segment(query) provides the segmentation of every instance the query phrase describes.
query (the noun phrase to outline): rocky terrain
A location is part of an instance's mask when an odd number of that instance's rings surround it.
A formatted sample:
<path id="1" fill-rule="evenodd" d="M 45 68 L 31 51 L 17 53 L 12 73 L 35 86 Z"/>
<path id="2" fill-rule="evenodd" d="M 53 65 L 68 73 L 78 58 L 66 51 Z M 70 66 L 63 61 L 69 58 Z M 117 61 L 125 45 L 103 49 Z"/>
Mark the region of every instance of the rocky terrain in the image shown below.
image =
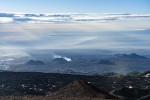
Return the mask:
<path id="1" fill-rule="evenodd" d="M 109 99 L 118 99 L 118 98 L 103 91 L 97 88 L 89 83 L 86 82 L 82 80 L 76 80 L 72 82 L 66 86 L 57 91 L 53 93 L 51 93 L 49 94 L 53 97 L 64 97 L 66 98 L 71 97 L 86 98 L 90 97 L 93 98 Z"/>
<path id="2" fill-rule="evenodd" d="M 123 99 L 130 99 L 128 98 L 135 100 L 142 98 L 145 100 L 147 100 L 143 98 L 149 98 L 150 90 L 150 85 L 149 87 L 150 82 L 150 78 L 145 76 L 145 74 L 150 74 L 146 71 L 135 76 L 127 75 L 123 75 L 115 73 L 110 73 L 102 75 L 94 75 L 90 76 L 86 75 L 76 75 L 66 74 L 48 73 L 28 72 L 0 72 L 0 100 L 100 100 L 100 98 L 105 98 L 110 97 L 109 99 L 116 97 Z M 75 80 L 82 80 L 80 81 L 73 81 Z M 84 80 L 86 81 L 81 81 Z"/>

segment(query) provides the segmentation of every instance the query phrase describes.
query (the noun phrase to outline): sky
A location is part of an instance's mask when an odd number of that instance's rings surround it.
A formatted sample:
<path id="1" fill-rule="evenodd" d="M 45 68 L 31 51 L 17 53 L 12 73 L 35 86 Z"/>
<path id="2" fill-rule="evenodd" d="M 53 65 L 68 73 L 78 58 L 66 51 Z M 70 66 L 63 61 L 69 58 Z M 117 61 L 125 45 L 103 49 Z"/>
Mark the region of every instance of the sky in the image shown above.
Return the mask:
<path id="1" fill-rule="evenodd" d="M 33 49 L 93 49 L 116 50 L 150 50 L 150 15 L 150 5 L 149 7 L 150 1 L 148 0 L 24 0 L 26 1 L 18 0 L 1 0 L 0 3 L 0 57 L 9 56 L 26 56 L 28 55 L 27 51 Z"/>
<path id="2" fill-rule="evenodd" d="M 24 0 L 26 1 L 18 0 L 1 0 L 0 3 L 0 11 L 3 12 L 18 12 L 35 13 L 150 13 L 150 1 L 148 0 Z"/>

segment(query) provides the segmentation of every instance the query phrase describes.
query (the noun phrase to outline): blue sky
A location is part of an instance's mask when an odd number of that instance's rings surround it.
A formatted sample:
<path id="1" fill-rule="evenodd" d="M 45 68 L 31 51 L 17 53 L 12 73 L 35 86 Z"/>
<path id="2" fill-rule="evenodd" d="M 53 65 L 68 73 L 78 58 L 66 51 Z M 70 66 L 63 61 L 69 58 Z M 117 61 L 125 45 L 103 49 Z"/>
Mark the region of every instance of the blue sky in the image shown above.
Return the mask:
<path id="1" fill-rule="evenodd" d="M 74 13 L 150 13 L 150 0 L 24 0 L 26 1 L 20 0 L 1 0 L 0 3 L 0 11 L 3 12 L 20 12 L 37 13 Z"/>

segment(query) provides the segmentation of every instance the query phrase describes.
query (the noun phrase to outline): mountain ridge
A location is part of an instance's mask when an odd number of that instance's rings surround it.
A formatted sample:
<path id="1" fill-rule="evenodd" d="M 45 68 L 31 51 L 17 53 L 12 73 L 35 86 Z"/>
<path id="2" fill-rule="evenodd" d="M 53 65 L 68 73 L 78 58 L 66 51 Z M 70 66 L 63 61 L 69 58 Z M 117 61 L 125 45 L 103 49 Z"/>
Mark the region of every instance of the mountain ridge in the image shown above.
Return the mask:
<path id="1" fill-rule="evenodd" d="M 30 60 L 23 65 L 44 65 L 46 64 L 42 61 L 38 60 Z"/>

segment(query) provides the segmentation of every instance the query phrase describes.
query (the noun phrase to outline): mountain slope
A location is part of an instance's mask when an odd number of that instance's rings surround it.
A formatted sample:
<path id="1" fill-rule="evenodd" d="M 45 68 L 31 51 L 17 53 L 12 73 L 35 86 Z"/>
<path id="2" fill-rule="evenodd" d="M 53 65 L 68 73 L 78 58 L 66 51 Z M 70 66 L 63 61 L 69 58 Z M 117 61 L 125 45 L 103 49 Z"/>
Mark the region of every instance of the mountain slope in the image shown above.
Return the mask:
<path id="1" fill-rule="evenodd" d="M 100 60 L 99 60 L 96 62 L 95 63 L 99 64 L 110 65 L 114 65 L 114 63 L 109 61 L 110 60 L 106 60 L 102 59 Z"/>
<path id="2" fill-rule="evenodd" d="M 52 94 L 53 96 L 66 97 L 66 98 L 71 97 L 90 97 L 104 99 L 116 99 L 118 98 L 114 96 L 104 92 L 101 90 L 100 90 L 94 86 L 92 86 L 92 85 L 85 82 L 86 81 L 78 80 L 74 80 L 76 81 L 72 82 L 66 86 L 64 87 Z"/>

